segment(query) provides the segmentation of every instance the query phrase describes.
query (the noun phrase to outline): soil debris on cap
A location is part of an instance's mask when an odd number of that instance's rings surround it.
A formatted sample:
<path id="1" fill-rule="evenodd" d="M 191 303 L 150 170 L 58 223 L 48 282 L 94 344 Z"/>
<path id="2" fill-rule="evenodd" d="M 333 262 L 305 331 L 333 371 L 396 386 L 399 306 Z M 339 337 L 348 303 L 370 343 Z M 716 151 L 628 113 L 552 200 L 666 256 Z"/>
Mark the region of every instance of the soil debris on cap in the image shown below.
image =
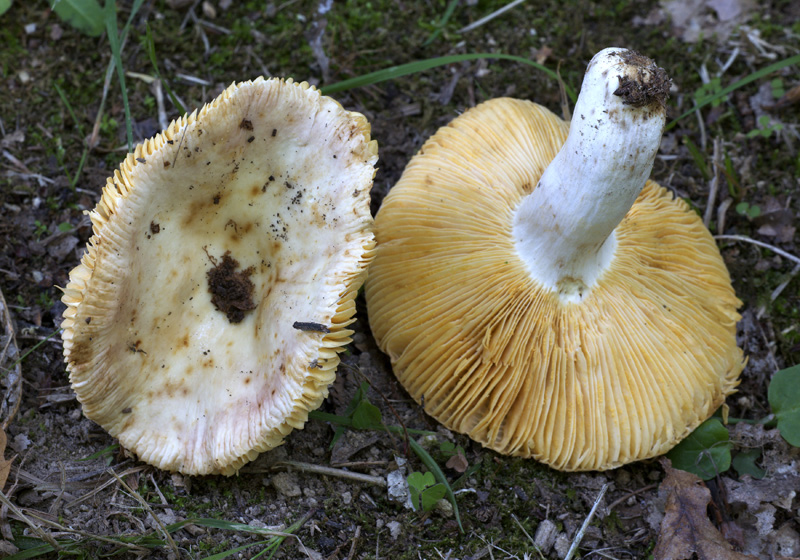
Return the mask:
<path id="1" fill-rule="evenodd" d="M 207 273 L 209 289 L 212 295 L 212 302 L 216 309 L 225 314 L 231 323 L 240 323 L 244 318 L 246 312 L 253 310 L 256 306 L 253 300 L 254 286 L 249 276 L 254 272 L 254 266 L 237 272 L 240 265 L 238 261 L 230 256 L 230 251 L 226 251 L 219 263 L 209 255 L 214 265 Z"/>

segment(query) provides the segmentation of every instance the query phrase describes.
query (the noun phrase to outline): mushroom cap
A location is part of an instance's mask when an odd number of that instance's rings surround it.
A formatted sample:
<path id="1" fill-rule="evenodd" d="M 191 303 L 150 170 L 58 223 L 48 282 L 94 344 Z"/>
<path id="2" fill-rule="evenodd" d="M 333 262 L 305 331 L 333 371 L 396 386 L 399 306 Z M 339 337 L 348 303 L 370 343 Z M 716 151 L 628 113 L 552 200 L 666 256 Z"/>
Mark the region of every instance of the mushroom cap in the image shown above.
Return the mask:
<path id="1" fill-rule="evenodd" d="M 262 78 L 229 86 L 214 102 L 171 123 L 166 130 L 136 147 L 105 185 L 100 202 L 90 214 L 94 231 L 80 265 L 73 269 L 62 299 L 66 306 L 62 335 L 70 379 L 85 413 L 141 459 L 161 469 L 189 474 L 232 474 L 259 453 L 279 445 L 292 428 L 302 428 L 310 411 L 320 406 L 335 375 L 339 354 L 350 339 L 356 296 L 375 251 L 369 197 L 378 151 L 365 116 L 347 110 L 305 83 Z"/>
<path id="2" fill-rule="evenodd" d="M 532 280 L 511 239 L 513 211 L 532 189 L 565 140 L 569 125 L 538 104 L 512 99 L 493 99 L 467 111 L 431 137 L 408 165 L 399 182 L 390 190 L 376 217 L 377 253 L 365 288 L 371 328 L 381 349 L 389 355 L 398 380 L 425 411 L 447 426 L 501 453 L 538 459 L 560 470 L 603 470 L 664 453 L 706 419 L 736 387 L 744 362 L 734 337 L 739 305 L 723 260 L 710 234 L 687 204 L 650 180 L 616 230 L 617 246 L 613 260 L 583 302 L 562 302 L 557 293 Z"/>

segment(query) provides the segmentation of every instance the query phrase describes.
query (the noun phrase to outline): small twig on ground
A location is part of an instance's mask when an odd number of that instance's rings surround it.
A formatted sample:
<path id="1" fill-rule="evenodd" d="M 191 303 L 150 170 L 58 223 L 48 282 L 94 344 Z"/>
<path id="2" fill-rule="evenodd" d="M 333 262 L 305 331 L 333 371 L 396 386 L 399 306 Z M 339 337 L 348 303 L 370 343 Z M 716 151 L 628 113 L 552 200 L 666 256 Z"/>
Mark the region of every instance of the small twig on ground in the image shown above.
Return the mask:
<path id="1" fill-rule="evenodd" d="M 770 296 L 770 303 L 774 302 L 780 295 L 783 291 L 794 279 L 800 271 L 800 262 L 792 270 L 788 275 L 772 292 Z M 765 303 L 760 305 L 757 311 L 756 316 L 757 319 L 761 319 L 767 310 L 767 304 Z"/>
<path id="2" fill-rule="evenodd" d="M 100 541 L 141 553 L 150 552 L 148 549 L 116 538 L 91 533 L 77 529 L 64 526 L 55 521 L 50 520 L 39 516 L 33 513 L 28 510 L 27 513 L 42 523 L 47 525 L 63 533 L 78 535 L 87 539 Z"/>
<path id="3" fill-rule="evenodd" d="M 151 86 L 156 101 L 159 124 L 162 130 L 166 130 L 169 125 L 169 120 L 166 113 L 162 84 L 160 79 L 156 79 Z"/>
<path id="4" fill-rule="evenodd" d="M 515 7 L 526 0 L 513 0 L 513 1 L 499 9 L 476 21 L 458 30 L 459 34 L 467 32 L 481 26 Z"/>
<path id="5" fill-rule="evenodd" d="M 559 60 L 556 69 L 557 80 L 559 87 L 560 102 L 563 120 L 569 123 L 571 120 L 571 113 L 569 99 L 564 82 L 560 74 L 561 60 Z"/>
<path id="6" fill-rule="evenodd" d="M 534 549 L 538 555 L 541 560 L 546 560 L 541 551 L 539 547 L 536 543 L 534 538 L 531 537 L 522 525 L 514 514 L 511 514 L 512 518 L 531 543 Z"/>
<path id="7" fill-rule="evenodd" d="M 725 198 L 719 206 L 717 212 L 717 224 L 716 231 L 721 234 L 725 232 L 726 214 L 727 210 L 733 203 L 733 199 L 729 198 Z"/>
<path id="8" fill-rule="evenodd" d="M 107 487 L 115 482 L 115 478 L 111 477 L 106 480 L 85 494 L 73 500 L 65 505 L 65 509 L 71 508 L 94 496 Z M 120 477 L 125 477 L 129 475 L 143 470 L 148 467 L 142 466 L 136 466 L 128 469 L 119 474 Z M 109 469 L 103 469 L 101 473 L 106 473 Z M 95 472 L 92 476 L 99 474 Z M 117 465 L 118 468 L 121 465 Z"/>
<path id="9" fill-rule="evenodd" d="M 176 557 L 181 557 L 178 548 L 171 535 L 159 517 L 155 513 L 148 503 L 136 492 L 115 472 L 111 468 L 108 471 L 110 475 L 114 477 L 119 483 L 143 508 L 153 519 L 163 534 L 171 550 L 172 550 Z"/>
<path id="10" fill-rule="evenodd" d="M 348 555 L 346 560 L 353 560 L 356 549 L 357 544 L 360 537 L 361 531 L 361 526 L 357 526 L 354 535 L 352 539 L 352 544 Z"/>
<path id="11" fill-rule="evenodd" d="M 387 460 L 376 460 L 374 461 L 361 461 L 351 462 L 335 463 L 331 463 L 331 466 L 337 468 L 355 468 L 378 467 L 382 467 L 387 465 L 391 462 Z"/>
<path id="12" fill-rule="evenodd" d="M 3 418 L 0 427 L 5 431 L 11 423 L 19 410 L 22 394 L 22 374 L 20 360 L 16 360 L 14 364 L 7 369 L 2 367 L 8 355 L 13 361 L 19 352 L 16 342 L 15 333 L 8 306 L 1 289 L 0 291 L 0 313 L 2 313 L 2 321 L 4 325 L 6 340 L 4 345 L 0 351 L 0 373 L 8 376 L 7 388 L 0 405 L 0 414 Z"/>
<path id="13" fill-rule="evenodd" d="M 713 145 L 713 158 L 712 162 L 713 176 L 709 185 L 709 194 L 703 220 L 704 225 L 708 230 L 714 209 L 719 185 L 720 171 L 722 167 L 721 154 L 721 140 L 718 138 L 714 138 Z"/>
<path id="14" fill-rule="evenodd" d="M 598 507 L 608 488 L 609 484 L 605 483 L 602 487 L 590 511 L 576 535 L 564 560 L 571 560 L 577 550 L 586 530 L 588 527 Z"/>
<path id="15" fill-rule="evenodd" d="M 800 258 L 777 247 L 751 238 L 746 236 L 738 235 L 717 235 L 713 237 L 718 240 L 725 240 L 747 242 L 769 250 L 783 257 L 792 261 L 797 264 L 800 264 Z"/>
<path id="16" fill-rule="evenodd" d="M 308 473 L 336 477 L 379 486 L 386 487 L 387 483 L 384 478 L 324 466 L 315 464 L 295 461 L 282 461 L 275 464 L 270 470 L 280 468 L 290 467 Z"/>
<path id="17" fill-rule="evenodd" d="M 788 277 L 771 293 L 770 300 L 773 303 L 786 287 L 794 278 L 800 271 L 800 263 L 798 263 L 790 273 Z"/>
<path id="18" fill-rule="evenodd" d="M 42 530 L 40 526 L 35 523 L 9 500 L 5 494 L 0 489 L 0 500 L 8 509 L 11 512 L 20 520 L 27 524 L 37 536 L 54 548 L 55 551 L 61 551 L 62 549 L 60 545 L 54 540 L 52 536 Z"/>
<path id="19" fill-rule="evenodd" d="M 605 553 L 605 550 L 614 550 L 612 549 L 594 549 L 596 550 L 592 550 L 592 554 L 595 554 L 607 559 L 612 560 L 620 560 L 616 557 L 612 556 Z"/>
<path id="20" fill-rule="evenodd" d="M 610 511 L 615 507 L 629 498 L 638 494 L 658 487 L 658 483 L 652 483 L 636 490 L 632 491 L 621 497 L 616 500 L 607 506 L 607 509 Z"/>

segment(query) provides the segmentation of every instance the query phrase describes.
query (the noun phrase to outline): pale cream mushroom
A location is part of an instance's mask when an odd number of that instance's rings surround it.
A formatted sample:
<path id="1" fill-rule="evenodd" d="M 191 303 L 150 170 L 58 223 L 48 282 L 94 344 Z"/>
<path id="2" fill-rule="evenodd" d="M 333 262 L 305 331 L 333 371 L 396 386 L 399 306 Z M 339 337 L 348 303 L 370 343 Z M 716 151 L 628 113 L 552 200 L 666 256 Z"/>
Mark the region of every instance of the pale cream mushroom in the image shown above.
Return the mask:
<path id="1" fill-rule="evenodd" d="M 62 299 L 67 306 L 62 335 L 71 382 L 85 413 L 142 460 L 166 470 L 190 474 L 233 473 L 260 452 L 278 446 L 293 428 L 302 428 L 309 412 L 320 405 L 335 374 L 339 354 L 350 340 L 356 295 L 375 251 L 369 197 L 378 150 L 364 116 L 347 110 L 305 83 L 262 78 L 233 85 L 200 110 L 173 122 L 166 130 L 136 147 L 105 185 L 99 205 L 90 213 L 94 234 L 80 265 L 72 271 Z"/>
<path id="2" fill-rule="evenodd" d="M 450 428 L 502 453 L 536 458 L 560 470 L 606 469 L 666 452 L 708 417 L 735 388 L 744 362 L 735 338 L 738 301 L 714 240 L 690 206 L 648 179 L 664 127 L 668 77 L 648 59 L 625 49 L 605 49 L 589 65 L 570 126 L 534 102 L 496 98 L 467 111 L 428 140 L 387 195 L 376 218 L 377 253 L 366 288 L 370 325 L 379 345 L 389 355 L 397 378 L 424 410 Z"/>

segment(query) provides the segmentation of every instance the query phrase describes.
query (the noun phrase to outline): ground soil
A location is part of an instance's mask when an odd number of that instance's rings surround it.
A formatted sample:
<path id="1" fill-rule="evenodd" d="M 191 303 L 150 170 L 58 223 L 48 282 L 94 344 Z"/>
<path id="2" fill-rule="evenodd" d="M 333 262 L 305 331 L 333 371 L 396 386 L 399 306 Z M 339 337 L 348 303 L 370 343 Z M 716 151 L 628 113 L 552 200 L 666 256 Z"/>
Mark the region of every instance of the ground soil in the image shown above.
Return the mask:
<path id="1" fill-rule="evenodd" d="M 170 542 L 130 545 L 130 538 L 147 533 L 164 542 L 163 527 L 185 519 L 205 518 L 281 529 L 298 520 L 305 521 L 277 552 L 275 558 L 396 559 L 562 558 L 603 487 L 609 488 L 582 540 L 579 554 L 586 558 L 647 558 L 657 543 L 666 501 L 658 486 L 665 476 L 662 464 L 653 459 L 603 473 L 561 474 L 531 460 L 503 457 L 442 428 L 406 395 L 371 336 L 361 296 L 354 337 L 322 411 L 342 415 L 362 382 L 370 383 L 368 396 L 388 422 L 439 434 L 422 439 L 456 491 L 463 533 L 448 503 L 424 513 L 407 509 L 381 485 L 287 467 L 285 461 L 308 463 L 386 480 L 391 473 L 427 470 L 398 436 L 348 430 L 335 444 L 333 426 L 315 419 L 233 477 L 183 477 L 141 464 L 84 415 L 69 385 L 57 331 L 64 308 L 58 289 L 78 263 L 92 229 L 83 211 L 94 208 L 106 179 L 126 154 L 124 103 L 116 74 L 105 80 L 111 51 L 105 35 L 90 37 L 63 22 L 42 3 L 16 1 L 0 19 L 0 289 L 5 298 L 2 365 L 5 396 L 0 412 L 8 441 L 5 458 L 13 458 L 0 515 L 0 556 L 50 541 L 87 559 L 106 553 L 201 558 L 231 550 L 232 557 L 248 558 L 263 550 L 262 535 L 192 523 L 172 533 Z M 231 82 L 271 74 L 323 85 L 403 63 L 465 52 L 502 52 L 534 60 L 555 71 L 575 91 L 591 54 L 606 46 L 628 46 L 656 59 L 673 79 L 668 115 L 674 120 L 696 101 L 800 50 L 800 9 L 796 2 L 615 2 L 527 2 L 472 30 L 460 31 L 506 3 L 462 0 L 448 17 L 448 1 L 245 2 L 144 2 L 134 18 L 122 55 L 135 142 L 153 135 L 180 112 L 167 97 L 152 84 L 155 73 L 145 47 L 146 21 L 151 26 L 160 73 L 187 108 L 202 106 Z M 800 73 L 796 64 L 765 75 L 677 123 L 666 132 L 652 176 L 705 214 L 710 204 L 711 232 L 750 236 L 796 256 L 800 253 L 796 226 L 800 209 L 799 96 Z M 511 96 L 535 100 L 559 114 L 568 103 L 556 79 L 518 62 L 483 59 L 456 63 L 334 95 L 346 108 L 366 114 L 381 148 L 373 192 L 373 212 L 424 140 L 459 113 L 487 98 Z M 739 340 L 749 360 L 738 392 L 728 400 L 731 416 L 758 420 L 768 414 L 767 389 L 773 372 L 800 362 L 800 283 L 794 261 L 751 243 L 719 242 L 742 305 Z M 800 557 L 800 503 L 796 497 L 798 453 L 771 428 L 738 424 L 730 432 L 737 449 L 759 449 L 766 478 L 758 482 L 731 469 L 711 483 L 729 493 L 715 496 L 716 519 L 733 545 L 758 558 Z M 467 475 L 446 465 L 445 440 L 463 448 Z M 128 20 L 132 6 L 119 2 L 119 27 Z M 708 196 L 713 182 L 720 188 L 713 199 Z"/>

